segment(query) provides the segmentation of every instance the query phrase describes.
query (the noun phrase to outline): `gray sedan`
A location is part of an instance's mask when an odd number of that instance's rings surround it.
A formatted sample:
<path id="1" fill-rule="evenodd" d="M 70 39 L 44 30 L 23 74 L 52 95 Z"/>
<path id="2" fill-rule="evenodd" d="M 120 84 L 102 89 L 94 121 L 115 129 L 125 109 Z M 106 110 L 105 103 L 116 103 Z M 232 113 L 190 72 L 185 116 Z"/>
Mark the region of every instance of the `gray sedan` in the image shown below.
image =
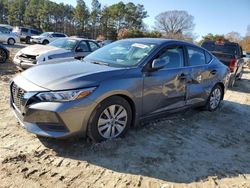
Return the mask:
<path id="1" fill-rule="evenodd" d="M 229 70 L 209 52 L 202 48 L 192 44 L 180 41 L 161 39 L 142 39 L 130 39 L 118 41 L 97 50 L 85 58 L 83 63 L 77 60 L 71 61 L 65 60 L 55 63 L 46 63 L 28 70 L 15 77 L 11 85 L 11 105 L 17 118 L 28 131 L 43 136 L 58 138 L 62 138 L 75 135 L 88 136 L 93 140 L 98 142 L 123 136 L 129 128 L 145 118 L 161 115 L 170 112 L 196 106 L 202 106 L 211 112 L 218 108 L 227 88 L 229 77 Z"/>

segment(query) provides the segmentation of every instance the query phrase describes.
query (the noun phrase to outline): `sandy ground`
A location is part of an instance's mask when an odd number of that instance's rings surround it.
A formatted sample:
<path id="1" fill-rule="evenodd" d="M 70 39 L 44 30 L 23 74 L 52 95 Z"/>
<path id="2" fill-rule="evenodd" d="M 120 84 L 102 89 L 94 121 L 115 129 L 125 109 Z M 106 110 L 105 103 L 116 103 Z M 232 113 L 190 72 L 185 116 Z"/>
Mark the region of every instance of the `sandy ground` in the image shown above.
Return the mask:
<path id="1" fill-rule="evenodd" d="M 9 106 L 9 81 L 16 73 L 11 62 L 0 66 L 0 187 L 92 187 L 105 187 L 109 188 L 116 187 L 168 188 L 179 187 L 250 187 L 250 69 L 246 69 L 242 80 L 236 83 L 235 89 L 227 91 L 223 105 L 214 113 L 192 109 L 168 116 L 159 120 L 146 123 L 137 128 L 132 129 L 125 138 L 98 144 L 92 144 L 83 139 L 59 140 L 38 137 L 25 131 L 17 122 L 13 115 Z M 12 49 L 13 54 L 17 49 Z"/>

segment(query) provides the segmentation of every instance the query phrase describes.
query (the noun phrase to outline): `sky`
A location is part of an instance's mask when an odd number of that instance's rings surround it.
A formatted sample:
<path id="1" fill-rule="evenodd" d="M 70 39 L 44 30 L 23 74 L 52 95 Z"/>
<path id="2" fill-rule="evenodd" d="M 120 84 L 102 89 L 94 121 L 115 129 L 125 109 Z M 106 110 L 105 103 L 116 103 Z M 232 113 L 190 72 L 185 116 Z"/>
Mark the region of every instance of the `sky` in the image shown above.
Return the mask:
<path id="1" fill-rule="evenodd" d="M 109 5 L 117 3 L 121 1 L 125 3 L 132 2 L 135 4 L 140 4 L 144 5 L 149 17 L 145 18 L 144 21 L 152 30 L 153 26 L 154 28 L 155 18 L 159 13 L 170 10 L 185 10 L 194 17 L 195 28 L 194 31 L 198 41 L 201 37 L 209 33 L 216 34 L 226 34 L 232 31 L 238 32 L 244 37 L 246 33 L 247 27 L 250 23 L 250 0 L 144 0 L 98 0 L 103 5 Z M 52 1 L 65 3 L 75 6 L 76 4 L 76 0 L 54 0 Z M 91 7 L 91 0 L 84 0 L 90 9 Z"/>

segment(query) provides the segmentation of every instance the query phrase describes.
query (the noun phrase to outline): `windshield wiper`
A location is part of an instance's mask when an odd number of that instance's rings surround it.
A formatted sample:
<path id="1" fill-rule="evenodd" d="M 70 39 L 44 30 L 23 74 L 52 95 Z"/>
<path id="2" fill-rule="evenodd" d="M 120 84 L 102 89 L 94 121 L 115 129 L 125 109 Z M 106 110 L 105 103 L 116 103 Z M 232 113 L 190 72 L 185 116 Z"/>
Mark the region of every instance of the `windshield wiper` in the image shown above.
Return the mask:
<path id="1" fill-rule="evenodd" d="M 96 64 L 109 66 L 109 64 L 104 62 L 96 61 L 92 61 L 94 62 L 89 62 L 95 64 Z"/>

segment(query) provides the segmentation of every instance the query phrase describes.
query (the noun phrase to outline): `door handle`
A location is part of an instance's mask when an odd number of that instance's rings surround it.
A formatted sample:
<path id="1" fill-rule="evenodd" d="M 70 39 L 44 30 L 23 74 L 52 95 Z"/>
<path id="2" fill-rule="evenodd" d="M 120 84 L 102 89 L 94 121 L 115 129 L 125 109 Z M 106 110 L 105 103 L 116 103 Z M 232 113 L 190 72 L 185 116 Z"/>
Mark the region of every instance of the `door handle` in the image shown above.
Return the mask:
<path id="1" fill-rule="evenodd" d="M 217 70 L 212 70 L 210 73 L 213 75 L 215 75 L 217 72 Z"/>
<path id="2" fill-rule="evenodd" d="M 179 77 L 179 79 L 184 80 L 188 79 L 189 78 L 191 77 L 189 76 L 191 75 L 182 73 Z"/>

